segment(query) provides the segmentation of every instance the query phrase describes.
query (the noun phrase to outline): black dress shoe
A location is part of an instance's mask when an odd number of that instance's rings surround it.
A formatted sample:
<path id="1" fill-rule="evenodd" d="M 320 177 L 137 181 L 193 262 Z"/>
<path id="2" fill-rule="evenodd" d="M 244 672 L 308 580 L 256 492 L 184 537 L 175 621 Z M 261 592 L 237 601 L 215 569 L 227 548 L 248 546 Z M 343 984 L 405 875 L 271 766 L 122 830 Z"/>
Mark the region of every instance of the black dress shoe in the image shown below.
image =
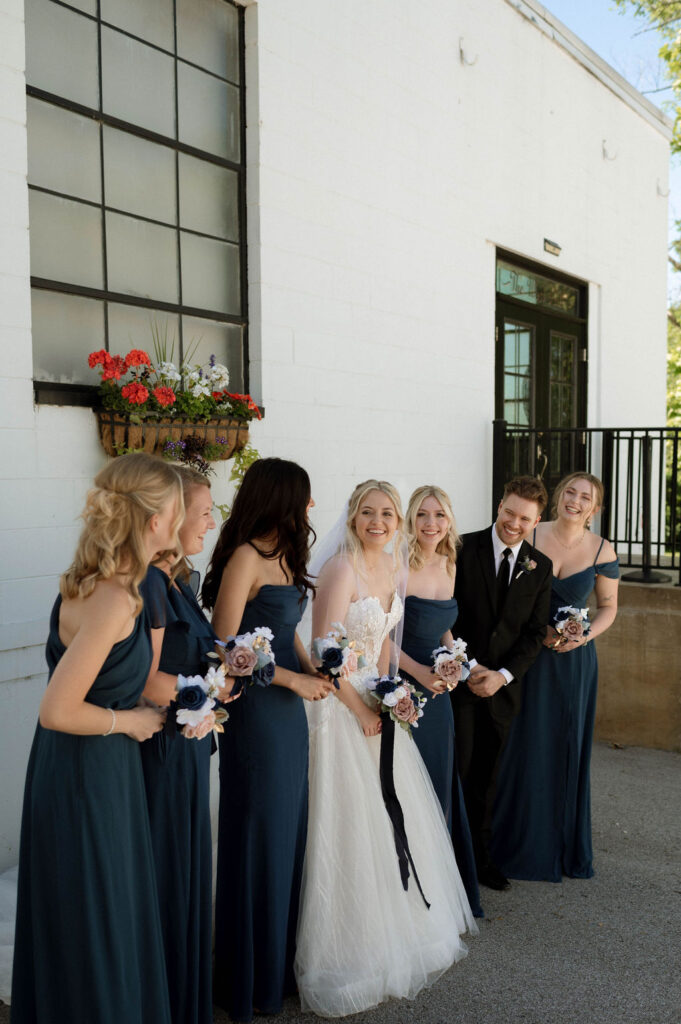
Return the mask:
<path id="1" fill-rule="evenodd" d="M 479 867 L 477 872 L 479 884 L 498 891 L 503 891 L 510 888 L 510 882 L 492 862 L 487 862 L 486 864 Z"/>

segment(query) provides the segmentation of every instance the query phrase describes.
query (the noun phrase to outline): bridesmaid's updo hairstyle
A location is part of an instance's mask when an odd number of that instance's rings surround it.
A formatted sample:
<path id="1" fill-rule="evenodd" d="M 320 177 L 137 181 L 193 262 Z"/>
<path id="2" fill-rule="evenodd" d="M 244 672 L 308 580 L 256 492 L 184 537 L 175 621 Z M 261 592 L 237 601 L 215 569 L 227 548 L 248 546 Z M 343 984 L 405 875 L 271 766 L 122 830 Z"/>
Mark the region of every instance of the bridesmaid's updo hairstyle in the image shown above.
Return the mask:
<path id="1" fill-rule="evenodd" d="M 146 529 L 153 515 L 162 513 L 171 501 L 176 503 L 175 532 L 181 524 L 184 514 L 182 487 L 178 472 L 161 458 L 145 453 L 132 453 L 112 460 L 95 478 L 93 488 L 88 492 L 85 508 L 81 516 L 84 522 L 72 565 L 60 578 L 60 593 L 64 599 L 85 598 L 91 595 L 97 582 L 121 574 L 125 577 L 126 587 L 135 603 L 135 615 L 143 608 L 138 588 L 148 569 L 148 555 L 145 542 Z"/>
<path id="2" fill-rule="evenodd" d="M 416 528 L 417 516 L 423 502 L 429 497 L 435 498 L 441 506 L 449 522 L 447 534 L 437 546 L 435 553 L 446 556 L 446 571 L 452 578 L 455 573 L 457 551 L 461 543 L 460 536 L 457 531 L 456 524 L 450 499 L 446 492 L 434 485 L 425 485 L 416 489 L 410 497 L 406 515 L 409 553 L 409 567 L 417 571 L 424 567 L 423 551 L 418 541 Z"/>
<path id="3" fill-rule="evenodd" d="M 602 508 L 604 497 L 604 485 L 599 478 L 589 473 L 576 471 L 561 479 L 553 492 L 551 504 L 551 519 L 557 518 L 557 510 L 566 488 L 577 480 L 585 480 L 591 485 L 593 503 L 591 511 L 585 522 L 585 527 L 590 528 L 592 515 Z"/>
<path id="4" fill-rule="evenodd" d="M 358 484 L 350 496 L 346 521 L 345 546 L 352 558 L 356 569 L 357 561 L 362 552 L 361 543 L 357 535 L 354 521 L 367 496 L 372 490 L 376 490 L 388 497 L 395 509 L 398 522 L 397 530 L 393 542 L 393 551 L 397 549 L 404 536 L 404 516 L 402 511 L 401 500 L 397 490 L 390 482 L 374 479 L 370 479 Z"/>
<path id="5" fill-rule="evenodd" d="M 224 569 L 236 549 L 246 543 L 254 547 L 266 558 L 277 561 L 301 593 L 301 598 L 314 587 L 307 574 L 310 547 L 316 536 L 306 513 L 312 496 L 309 474 L 297 463 L 279 458 L 264 458 L 256 461 L 249 467 L 237 492 L 228 518 L 222 526 L 206 575 L 201 593 L 202 604 L 207 610 L 214 608 Z M 275 537 L 270 550 L 263 550 L 264 537 Z"/>

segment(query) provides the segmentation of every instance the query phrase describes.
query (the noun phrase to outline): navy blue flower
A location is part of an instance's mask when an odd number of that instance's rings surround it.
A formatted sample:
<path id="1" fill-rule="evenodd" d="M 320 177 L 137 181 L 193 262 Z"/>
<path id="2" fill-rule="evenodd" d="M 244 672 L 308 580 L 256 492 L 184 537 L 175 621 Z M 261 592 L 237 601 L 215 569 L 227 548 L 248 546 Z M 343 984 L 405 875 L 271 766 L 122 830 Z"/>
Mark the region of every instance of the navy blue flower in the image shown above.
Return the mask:
<path id="1" fill-rule="evenodd" d="M 260 668 L 254 671 L 251 678 L 253 683 L 260 686 L 265 687 L 270 685 L 273 679 L 275 672 L 275 665 L 273 661 L 269 661 Z"/>
<path id="2" fill-rule="evenodd" d="M 188 685 L 179 690 L 176 697 L 176 701 L 178 708 L 190 710 L 197 710 L 201 708 L 206 700 L 206 694 L 200 686 L 196 685 Z"/>
<path id="3" fill-rule="evenodd" d="M 376 695 L 382 697 L 392 692 L 396 689 L 398 684 L 392 679 L 378 681 L 378 682 L 375 688 Z"/>
<path id="4" fill-rule="evenodd" d="M 327 649 L 324 653 L 322 661 L 322 671 L 327 674 L 331 672 L 332 669 L 336 669 L 342 667 L 343 661 L 343 652 L 340 648 L 332 647 Z"/>

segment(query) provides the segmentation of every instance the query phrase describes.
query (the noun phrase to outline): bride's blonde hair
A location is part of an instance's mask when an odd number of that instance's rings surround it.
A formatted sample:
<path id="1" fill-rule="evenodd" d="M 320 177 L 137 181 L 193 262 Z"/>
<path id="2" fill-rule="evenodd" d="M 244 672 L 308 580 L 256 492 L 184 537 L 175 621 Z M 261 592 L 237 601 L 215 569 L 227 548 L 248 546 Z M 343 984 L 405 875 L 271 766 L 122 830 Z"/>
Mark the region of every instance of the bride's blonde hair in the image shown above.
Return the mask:
<path id="1" fill-rule="evenodd" d="M 139 587 L 148 569 L 148 555 L 145 543 L 146 528 L 153 515 L 161 513 L 172 500 L 176 502 L 176 515 L 173 527 L 176 534 L 184 516 L 184 507 L 182 483 L 176 470 L 161 458 L 145 453 L 132 453 L 112 460 L 95 478 L 94 486 L 88 493 L 82 517 L 84 524 L 71 567 L 61 576 L 60 591 L 63 598 L 86 598 L 91 595 L 97 582 L 120 573 L 125 577 L 125 586 L 135 603 L 135 616 L 142 610 Z"/>
<path id="2" fill-rule="evenodd" d="M 423 552 L 417 538 L 416 523 L 417 514 L 424 500 L 429 497 L 433 497 L 439 502 L 449 521 L 449 527 L 445 538 L 439 542 L 435 552 L 446 556 L 446 571 L 453 578 L 455 571 L 457 552 L 461 542 L 457 529 L 450 498 L 445 491 L 434 485 L 425 485 L 416 489 L 410 497 L 406 515 L 409 553 L 409 566 L 416 571 L 420 570 L 424 564 Z"/>
<path id="3" fill-rule="evenodd" d="M 352 559 L 354 567 L 358 571 L 362 550 L 361 543 L 355 529 L 354 521 L 366 497 L 371 490 L 376 490 L 388 497 L 395 509 L 398 523 L 396 532 L 392 542 L 394 551 L 398 550 L 399 544 L 404 540 L 404 518 L 399 494 L 395 487 L 388 482 L 375 479 L 370 479 L 359 484 L 350 496 L 346 520 L 345 541 L 346 548 Z"/>

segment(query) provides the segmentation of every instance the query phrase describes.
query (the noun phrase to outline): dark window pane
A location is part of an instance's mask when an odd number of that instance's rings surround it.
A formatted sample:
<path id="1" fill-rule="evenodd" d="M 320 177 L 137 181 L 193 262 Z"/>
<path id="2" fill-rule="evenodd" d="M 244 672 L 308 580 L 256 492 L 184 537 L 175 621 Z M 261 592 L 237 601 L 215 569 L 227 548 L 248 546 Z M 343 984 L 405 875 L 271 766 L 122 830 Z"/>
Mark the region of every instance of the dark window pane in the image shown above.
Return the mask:
<path id="1" fill-rule="evenodd" d="M 579 304 L 579 292 L 577 288 L 543 276 L 528 269 L 517 267 L 502 260 L 498 260 L 496 290 L 501 293 L 531 304 L 565 312 L 576 316 L 580 315 Z"/>
<path id="2" fill-rule="evenodd" d="M 192 235 L 182 232 L 181 240 L 183 296 L 183 305 L 236 315 L 240 314 L 240 283 L 239 250 L 237 246 Z"/>
<path id="3" fill-rule="evenodd" d="M 25 9 L 26 29 L 26 78 L 28 84 L 95 109 L 99 107 L 97 42 L 97 28 L 95 22 L 79 14 L 45 0 L 27 0 Z"/>
<path id="4" fill-rule="evenodd" d="M 173 224 L 176 220 L 175 153 L 170 149 L 125 132 L 104 127 L 104 160 L 106 205 Z"/>
<path id="5" fill-rule="evenodd" d="M 178 110 L 180 142 L 229 160 L 238 161 L 240 151 L 239 128 L 239 92 L 237 88 L 196 69 L 180 63 L 178 67 Z"/>
<path id="6" fill-rule="evenodd" d="M 173 0 L 101 0 L 101 16 L 103 21 L 113 24 L 162 48 L 174 51 Z"/>
<path id="7" fill-rule="evenodd" d="M 238 14 L 237 9 L 221 0 L 177 0 L 178 55 L 187 60 L 234 82 L 239 82 L 238 39 Z"/>
<path id="8" fill-rule="evenodd" d="M 101 209 L 29 189 L 31 272 L 32 276 L 90 287 L 101 288 L 103 284 Z"/>
<path id="9" fill-rule="evenodd" d="M 108 276 L 109 290 L 141 297 L 174 303 L 178 301 L 177 246 L 176 233 L 173 229 L 151 224 L 118 214 L 106 213 Z"/>
<path id="10" fill-rule="evenodd" d="M 238 173 L 180 153 L 179 158 L 180 190 L 180 222 L 183 227 L 237 241 L 239 236 L 238 213 Z"/>
<path id="11" fill-rule="evenodd" d="M 99 384 L 99 378 L 95 371 L 88 368 L 87 357 L 90 352 L 104 347 L 104 322 L 103 303 L 99 301 L 36 289 L 32 290 L 32 325 L 34 376 L 36 380 L 86 384 Z"/>
<path id="12" fill-rule="evenodd" d="M 101 181 L 99 127 L 96 122 L 53 105 L 28 97 L 27 102 L 28 146 L 28 179 L 29 183 L 95 202 L 101 201 Z"/>
<path id="13" fill-rule="evenodd" d="M 102 68 L 103 110 L 108 114 L 155 132 L 172 138 L 175 134 L 174 94 L 174 62 L 172 58 L 113 30 L 102 27 Z"/>

